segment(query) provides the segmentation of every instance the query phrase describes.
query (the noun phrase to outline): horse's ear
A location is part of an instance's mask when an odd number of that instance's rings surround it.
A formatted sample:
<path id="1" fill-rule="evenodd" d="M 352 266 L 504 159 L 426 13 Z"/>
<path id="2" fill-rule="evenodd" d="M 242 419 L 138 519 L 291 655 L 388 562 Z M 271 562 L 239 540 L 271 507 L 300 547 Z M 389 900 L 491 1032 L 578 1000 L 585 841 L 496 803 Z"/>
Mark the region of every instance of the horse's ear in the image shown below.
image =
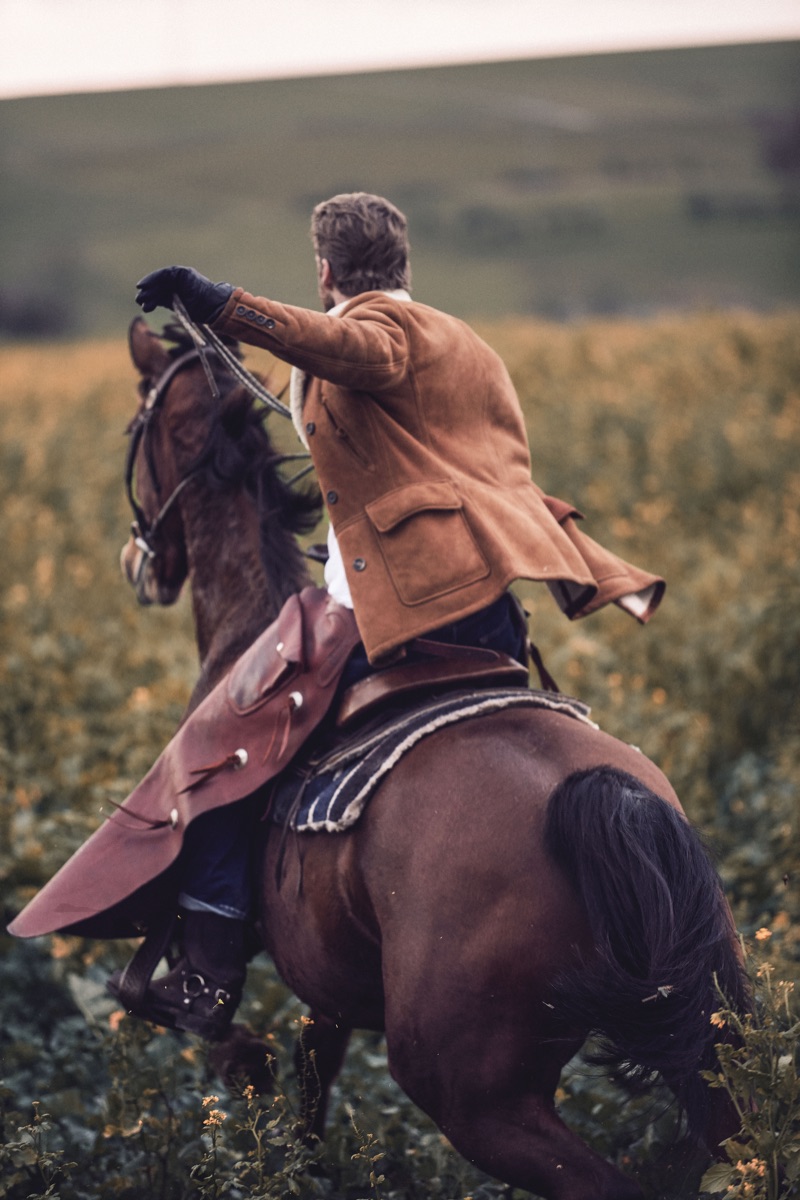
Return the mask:
<path id="1" fill-rule="evenodd" d="M 151 330 L 142 317 L 135 317 L 131 324 L 128 333 L 129 350 L 134 364 L 142 375 L 150 377 L 161 375 L 169 363 L 169 357 L 159 336 Z"/>

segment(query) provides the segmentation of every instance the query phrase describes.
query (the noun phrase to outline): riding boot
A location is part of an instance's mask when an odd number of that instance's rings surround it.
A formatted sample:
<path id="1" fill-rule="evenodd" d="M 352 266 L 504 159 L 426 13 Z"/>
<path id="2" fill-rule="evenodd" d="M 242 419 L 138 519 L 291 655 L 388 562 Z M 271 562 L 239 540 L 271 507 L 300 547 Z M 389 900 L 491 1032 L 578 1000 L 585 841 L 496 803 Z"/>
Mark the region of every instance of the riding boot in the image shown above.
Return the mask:
<path id="1" fill-rule="evenodd" d="M 194 1033 L 210 1041 L 219 1041 L 225 1037 L 241 998 L 246 971 L 245 922 L 209 912 L 181 910 L 177 922 L 180 956 L 168 972 L 150 982 L 141 1000 L 132 1004 L 121 987 L 119 973 L 112 976 L 108 983 L 108 990 L 119 999 L 132 1014 L 165 1027 Z"/>

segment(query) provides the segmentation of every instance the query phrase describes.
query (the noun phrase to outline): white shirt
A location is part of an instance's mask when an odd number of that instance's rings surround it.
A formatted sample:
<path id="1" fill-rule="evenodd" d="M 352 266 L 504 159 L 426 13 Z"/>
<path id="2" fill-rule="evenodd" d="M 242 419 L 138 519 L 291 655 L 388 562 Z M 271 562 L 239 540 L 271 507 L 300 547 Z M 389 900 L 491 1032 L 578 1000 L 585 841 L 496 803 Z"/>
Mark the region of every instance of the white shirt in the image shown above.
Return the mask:
<path id="1" fill-rule="evenodd" d="M 341 550 L 332 525 L 329 525 L 327 538 L 328 558 L 324 568 L 324 581 L 327 589 L 332 598 L 345 607 L 352 609 L 354 607 L 345 571 Z"/>

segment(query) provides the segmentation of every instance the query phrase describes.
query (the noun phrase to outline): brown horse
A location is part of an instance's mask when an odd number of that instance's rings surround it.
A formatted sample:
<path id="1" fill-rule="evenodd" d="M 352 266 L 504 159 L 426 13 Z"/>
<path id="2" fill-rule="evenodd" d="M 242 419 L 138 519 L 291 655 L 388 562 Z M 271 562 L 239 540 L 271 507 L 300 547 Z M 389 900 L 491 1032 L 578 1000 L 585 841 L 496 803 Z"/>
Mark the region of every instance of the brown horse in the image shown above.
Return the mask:
<path id="1" fill-rule="evenodd" d="M 599 1034 L 616 1071 L 643 1082 L 659 1073 L 686 1107 L 692 1127 L 712 1147 L 737 1129 L 719 1091 L 706 1092 L 698 1072 L 713 1062 L 714 975 L 735 1004 L 745 1008 L 748 994 L 719 880 L 666 778 L 640 751 L 556 711 L 517 709 L 464 722 L 423 740 L 386 778 L 359 822 L 347 834 L 300 834 L 302 853 L 287 853 L 280 871 L 281 837 L 265 838 L 260 888 L 263 941 L 284 980 L 312 1010 L 305 1048 L 315 1052 L 320 1094 L 313 1129 L 322 1133 L 326 1098 L 353 1028 L 385 1030 L 391 1074 L 464 1156 L 493 1176 L 554 1200 L 633 1200 L 639 1187 L 585 1145 L 558 1117 L 553 1101 L 561 1070 L 592 1031 Z M 194 705 L 277 610 L 284 596 L 307 581 L 293 532 L 309 520 L 312 505 L 279 481 L 275 455 L 243 389 L 220 375 L 216 400 L 195 356 L 172 370 L 181 348 L 170 349 L 139 320 L 131 327 L 131 351 L 152 409 L 133 453 L 139 515 L 158 535 L 129 543 L 122 562 L 142 601 L 171 602 L 187 574 L 192 584 L 202 671 Z"/>

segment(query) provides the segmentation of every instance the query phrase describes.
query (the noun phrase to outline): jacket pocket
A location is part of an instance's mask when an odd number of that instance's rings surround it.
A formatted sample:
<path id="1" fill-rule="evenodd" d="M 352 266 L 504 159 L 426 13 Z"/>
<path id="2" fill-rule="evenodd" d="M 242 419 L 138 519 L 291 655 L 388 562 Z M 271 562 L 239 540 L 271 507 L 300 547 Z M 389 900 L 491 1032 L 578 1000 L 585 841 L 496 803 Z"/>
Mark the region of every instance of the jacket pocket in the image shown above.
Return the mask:
<path id="1" fill-rule="evenodd" d="M 468 524 L 460 497 L 450 481 L 442 481 L 408 484 L 394 490 L 365 506 L 368 517 L 377 534 L 384 561 L 399 598 L 406 606 L 420 604 L 464 587 L 488 576 L 490 568 Z"/>
<path id="2" fill-rule="evenodd" d="M 365 451 L 351 435 L 347 427 L 333 409 L 329 396 L 324 391 L 320 396 L 320 404 L 328 419 L 331 430 L 339 445 L 352 455 L 359 465 L 369 470 L 374 470 L 373 464 Z"/>

